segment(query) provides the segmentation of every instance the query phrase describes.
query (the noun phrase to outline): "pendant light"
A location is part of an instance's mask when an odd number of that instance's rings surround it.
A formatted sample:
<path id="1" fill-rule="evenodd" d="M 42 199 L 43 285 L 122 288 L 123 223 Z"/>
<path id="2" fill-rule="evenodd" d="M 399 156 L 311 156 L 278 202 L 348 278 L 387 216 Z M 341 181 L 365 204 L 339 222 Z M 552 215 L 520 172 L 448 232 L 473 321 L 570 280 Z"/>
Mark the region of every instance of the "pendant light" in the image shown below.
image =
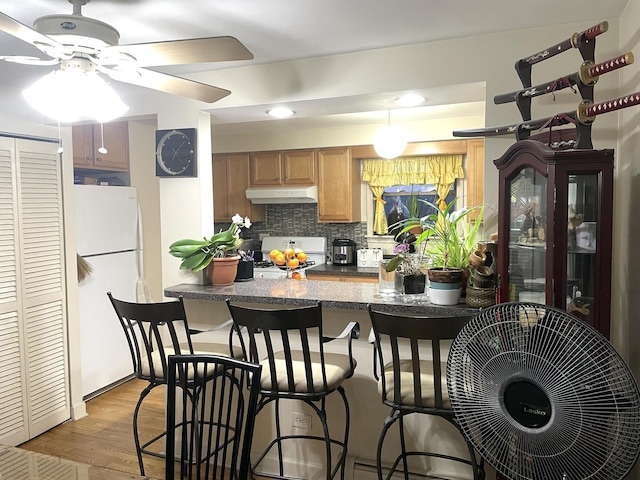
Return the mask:
<path id="1" fill-rule="evenodd" d="M 374 148 L 378 155 L 387 159 L 392 159 L 397 157 L 403 153 L 407 144 L 407 135 L 403 128 L 390 124 L 390 110 L 388 110 L 388 123 L 377 131 L 374 136 L 373 142 Z"/>

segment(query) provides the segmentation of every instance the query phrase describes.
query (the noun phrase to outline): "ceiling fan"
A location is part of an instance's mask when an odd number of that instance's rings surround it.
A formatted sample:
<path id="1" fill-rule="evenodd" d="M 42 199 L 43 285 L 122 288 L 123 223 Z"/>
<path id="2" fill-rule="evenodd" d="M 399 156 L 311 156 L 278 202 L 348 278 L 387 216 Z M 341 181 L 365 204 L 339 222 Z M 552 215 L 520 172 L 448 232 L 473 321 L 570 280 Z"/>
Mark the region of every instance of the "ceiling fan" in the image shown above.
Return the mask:
<path id="1" fill-rule="evenodd" d="M 0 12 L 0 30 L 36 47 L 49 58 L 42 58 L 31 56 L 0 56 L 5 61 L 31 65 L 50 66 L 59 65 L 59 70 L 80 70 L 84 72 L 96 71 L 108 75 L 111 79 L 209 103 L 213 103 L 230 94 L 228 90 L 151 70 L 147 67 L 243 60 L 253 59 L 253 54 L 236 38 L 229 36 L 211 37 L 135 44 L 119 45 L 119 33 L 114 27 L 99 20 L 83 16 L 80 9 L 91 0 L 68 0 L 74 6 L 72 15 L 59 14 L 42 16 L 34 21 L 33 29 Z"/>

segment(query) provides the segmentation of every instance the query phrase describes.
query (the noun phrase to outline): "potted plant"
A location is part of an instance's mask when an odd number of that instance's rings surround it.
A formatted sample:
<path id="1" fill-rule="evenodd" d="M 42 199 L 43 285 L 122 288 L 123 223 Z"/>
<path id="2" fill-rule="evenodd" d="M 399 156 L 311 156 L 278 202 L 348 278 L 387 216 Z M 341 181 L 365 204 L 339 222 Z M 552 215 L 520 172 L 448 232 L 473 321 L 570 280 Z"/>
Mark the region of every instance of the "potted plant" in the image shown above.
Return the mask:
<path id="1" fill-rule="evenodd" d="M 415 247 L 413 243 L 416 237 L 414 235 L 410 235 L 393 249 L 395 256 L 389 260 L 385 267 L 387 272 L 391 272 L 396 271 L 402 278 L 404 293 L 410 294 L 419 293 L 424 293 L 426 284 L 426 277 L 422 263 L 422 258 L 419 254 L 415 253 Z"/>
<path id="2" fill-rule="evenodd" d="M 250 219 L 237 214 L 232 217 L 232 223 L 227 230 L 221 231 L 208 238 L 205 237 L 201 240 L 187 239 L 178 240 L 170 245 L 169 254 L 181 259 L 180 269 L 198 272 L 210 267 L 208 273 L 213 285 L 220 286 L 232 284 L 236 275 L 238 262 L 240 258 L 237 251 L 243 241 L 240 237 L 241 228 L 249 228 L 251 224 Z"/>
<path id="3" fill-rule="evenodd" d="M 420 200 L 431 208 L 433 212 L 421 218 L 413 217 L 404 221 L 403 231 L 409 231 L 417 225 L 422 228 L 422 232 L 416 236 L 415 241 L 416 249 L 421 257 L 427 257 L 429 265 L 427 271 L 430 284 L 430 295 L 432 303 L 445 304 L 454 304 L 458 302 L 464 273 L 469 267 L 469 256 L 477 249 L 477 235 L 483 218 L 484 206 L 465 207 L 459 210 L 454 210 L 456 198 L 442 207 L 424 200 Z M 472 212 L 478 212 L 475 220 L 470 219 Z"/>

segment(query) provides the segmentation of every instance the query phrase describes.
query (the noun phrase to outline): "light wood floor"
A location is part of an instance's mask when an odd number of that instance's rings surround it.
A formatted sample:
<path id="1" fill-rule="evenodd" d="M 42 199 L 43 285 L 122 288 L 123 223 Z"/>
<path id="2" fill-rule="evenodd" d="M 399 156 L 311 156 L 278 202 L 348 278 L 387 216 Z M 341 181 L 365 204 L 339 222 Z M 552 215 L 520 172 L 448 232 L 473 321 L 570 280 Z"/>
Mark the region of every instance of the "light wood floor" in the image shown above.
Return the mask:
<path id="1" fill-rule="evenodd" d="M 140 474 L 133 440 L 132 425 L 133 410 L 141 392 L 148 382 L 133 379 L 87 402 L 88 416 L 77 421 L 69 421 L 21 445 L 20 448 L 130 473 Z M 161 386 L 154 389 L 145 400 L 139 414 L 140 435 L 143 440 L 163 431 L 164 425 L 165 388 Z M 164 459 L 144 455 L 145 471 L 146 476 L 162 479 L 165 477 Z"/>

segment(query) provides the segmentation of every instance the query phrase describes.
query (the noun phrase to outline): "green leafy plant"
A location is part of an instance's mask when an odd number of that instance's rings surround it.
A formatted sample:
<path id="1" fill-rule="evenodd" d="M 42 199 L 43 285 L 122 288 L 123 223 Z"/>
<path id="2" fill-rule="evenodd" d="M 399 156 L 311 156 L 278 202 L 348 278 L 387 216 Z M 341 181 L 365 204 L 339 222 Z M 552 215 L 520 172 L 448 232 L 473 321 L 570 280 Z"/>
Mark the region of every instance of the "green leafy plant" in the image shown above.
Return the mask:
<path id="1" fill-rule="evenodd" d="M 415 185 L 412 185 L 412 189 L 407 206 L 409 213 L 410 218 L 418 218 L 420 211 L 420 205 L 418 195 L 414 190 Z"/>
<path id="2" fill-rule="evenodd" d="M 432 208 L 432 213 L 421 218 L 413 217 L 402 221 L 402 232 L 407 232 L 418 226 L 422 227 L 422 232 L 411 239 L 419 256 L 429 258 L 430 267 L 440 267 L 444 269 L 469 269 L 469 256 L 477 249 L 477 235 L 482 222 L 484 211 L 484 205 L 463 208 L 459 210 L 454 210 L 457 198 L 446 204 L 443 208 L 426 200 L 418 199 Z M 474 220 L 471 216 L 472 212 L 479 212 Z M 401 258 L 396 265 L 396 267 L 400 264 Z"/>
<path id="3" fill-rule="evenodd" d="M 217 233 L 207 239 L 206 237 L 201 240 L 187 239 L 178 240 L 170 245 L 169 252 L 172 256 L 182 259 L 180 269 L 196 272 L 200 271 L 206 268 L 214 258 L 220 258 L 236 253 L 243 241 L 240 237 L 240 232 L 242 228 L 249 228 L 251 223 L 248 217 L 242 218 L 238 213 L 232 217 L 232 222 L 228 229 Z"/>

